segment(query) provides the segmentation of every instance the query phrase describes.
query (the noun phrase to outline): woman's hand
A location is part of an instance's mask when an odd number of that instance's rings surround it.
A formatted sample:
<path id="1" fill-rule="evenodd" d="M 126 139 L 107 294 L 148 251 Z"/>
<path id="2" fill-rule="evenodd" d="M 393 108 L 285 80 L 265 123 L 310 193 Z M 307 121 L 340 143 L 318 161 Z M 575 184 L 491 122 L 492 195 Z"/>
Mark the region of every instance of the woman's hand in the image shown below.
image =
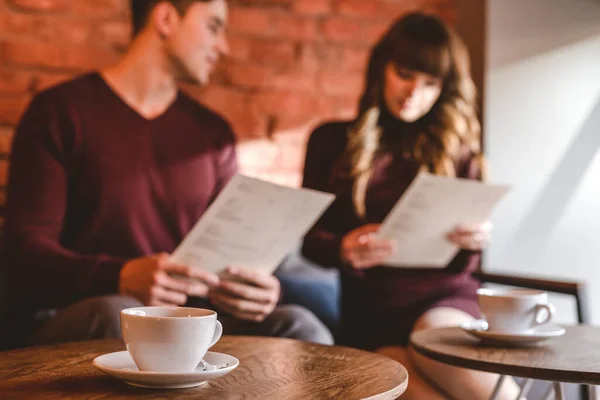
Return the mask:
<path id="1" fill-rule="evenodd" d="M 484 249 L 488 245 L 491 234 L 492 226 L 491 221 L 485 221 L 480 223 L 464 224 L 458 225 L 452 232 L 448 233 L 447 238 L 449 241 L 457 245 L 462 249 L 473 251 L 479 251 Z"/>
<path id="2" fill-rule="evenodd" d="M 376 234 L 380 228 L 380 224 L 369 224 L 358 228 L 345 235 L 342 240 L 340 254 L 342 261 L 347 264 L 356 269 L 362 269 L 371 268 L 380 265 L 394 254 L 395 249 L 394 242 L 390 240 L 378 238 Z"/>

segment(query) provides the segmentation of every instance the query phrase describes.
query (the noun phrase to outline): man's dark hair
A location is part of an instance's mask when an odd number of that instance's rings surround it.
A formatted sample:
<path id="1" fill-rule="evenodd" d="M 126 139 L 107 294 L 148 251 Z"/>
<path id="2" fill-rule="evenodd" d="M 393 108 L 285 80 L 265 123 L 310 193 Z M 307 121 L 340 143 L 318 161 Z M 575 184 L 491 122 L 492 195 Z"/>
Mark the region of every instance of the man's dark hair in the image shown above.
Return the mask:
<path id="1" fill-rule="evenodd" d="M 184 15 L 190 5 L 196 2 L 209 2 L 213 0 L 130 0 L 130 5 L 132 21 L 132 33 L 134 37 L 145 27 L 149 16 L 156 5 L 161 2 L 165 1 L 174 5 L 180 14 Z"/>

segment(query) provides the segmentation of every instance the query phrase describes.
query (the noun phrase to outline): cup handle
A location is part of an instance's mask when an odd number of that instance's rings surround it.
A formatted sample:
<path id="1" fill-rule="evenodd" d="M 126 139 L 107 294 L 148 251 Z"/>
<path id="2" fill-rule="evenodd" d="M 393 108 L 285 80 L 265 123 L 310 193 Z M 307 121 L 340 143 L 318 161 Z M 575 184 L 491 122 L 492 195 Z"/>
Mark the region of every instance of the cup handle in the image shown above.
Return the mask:
<path id="1" fill-rule="evenodd" d="M 221 324 L 220 321 L 216 320 L 216 322 L 214 334 L 212 339 L 208 347 L 209 348 L 211 347 L 221 338 L 223 329 Z"/>
<path id="2" fill-rule="evenodd" d="M 556 311 L 555 306 L 549 303 L 541 303 L 536 305 L 535 323 L 538 325 L 544 324 L 550 322 Z M 546 310 L 546 316 L 541 322 L 539 319 L 540 314 L 542 310 Z"/>

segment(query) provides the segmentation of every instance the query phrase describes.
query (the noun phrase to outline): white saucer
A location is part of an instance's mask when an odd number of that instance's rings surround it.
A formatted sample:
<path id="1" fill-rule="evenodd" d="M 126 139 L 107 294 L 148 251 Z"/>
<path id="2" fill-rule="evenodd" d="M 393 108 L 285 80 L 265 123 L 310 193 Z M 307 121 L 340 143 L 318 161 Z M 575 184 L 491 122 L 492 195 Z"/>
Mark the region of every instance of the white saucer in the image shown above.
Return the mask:
<path id="1" fill-rule="evenodd" d="M 536 327 L 529 332 L 521 333 L 507 333 L 495 331 L 491 331 L 487 329 L 487 321 L 481 320 L 473 320 L 462 324 L 461 328 L 470 334 L 479 338 L 498 343 L 518 345 L 533 343 L 564 335 L 566 329 L 556 324 L 550 323 L 543 324 Z"/>
<path id="2" fill-rule="evenodd" d="M 211 365 L 205 371 L 202 363 L 195 371 L 188 373 L 179 373 L 145 372 L 139 371 L 127 350 L 98 356 L 93 361 L 93 365 L 110 376 L 123 380 L 129 384 L 134 386 L 150 388 L 173 389 L 189 388 L 198 386 L 203 384 L 207 381 L 220 377 L 234 370 L 239 364 L 239 360 L 232 356 L 220 353 L 212 352 L 207 352 L 203 360 Z M 228 365 L 217 370 L 214 366 L 217 365 Z"/>

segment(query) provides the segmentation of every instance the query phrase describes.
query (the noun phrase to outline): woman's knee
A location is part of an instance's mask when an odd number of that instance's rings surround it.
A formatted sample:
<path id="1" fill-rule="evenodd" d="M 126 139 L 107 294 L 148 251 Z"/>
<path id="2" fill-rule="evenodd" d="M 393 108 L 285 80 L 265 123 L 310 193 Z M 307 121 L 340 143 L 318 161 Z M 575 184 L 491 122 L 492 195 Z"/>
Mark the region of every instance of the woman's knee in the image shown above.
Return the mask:
<path id="1" fill-rule="evenodd" d="M 413 326 L 412 331 L 413 332 L 426 329 L 435 328 L 459 326 L 464 322 L 472 320 L 472 316 L 466 312 L 459 309 L 448 307 L 437 307 L 429 310 L 420 316 Z"/>

